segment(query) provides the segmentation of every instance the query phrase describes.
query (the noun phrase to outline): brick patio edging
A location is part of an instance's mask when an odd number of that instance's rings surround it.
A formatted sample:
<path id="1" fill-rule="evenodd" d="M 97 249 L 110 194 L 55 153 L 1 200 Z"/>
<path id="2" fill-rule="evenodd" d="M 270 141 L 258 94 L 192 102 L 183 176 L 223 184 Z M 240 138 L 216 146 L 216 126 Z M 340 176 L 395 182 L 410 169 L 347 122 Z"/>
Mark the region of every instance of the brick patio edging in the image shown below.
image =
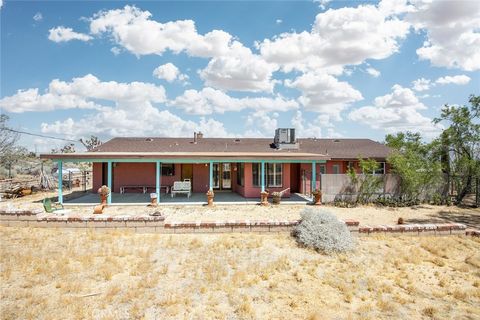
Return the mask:
<path id="1" fill-rule="evenodd" d="M 138 232 L 181 233 L 216 233 L 239 232 L 290 232 L 301 220 L 238 220 L 216 221 L 178 221 L 165 222 L 165 217 L 161 216 L 139 215 L 74 215 L 64 216 L 44 212 L 38 209 L 32 210 L 10 210 L 0 209 L 0 225 L 20 227 L 24 226 L 41 227 L 88 228 L 99 228 L 103 229 L 112 228 L 130 228 Z M 417 224 L 395 225 L 359 226 L 359 221 L 348 219 L 343 221 L 354 235 L 365 236 L 377 234 L 402 235 L 439 235 L 462 234 L 470 236 L 480 236 L 480 230 L 469 229 L 463 224 L 455 223 L 433 224 Z"/>
<path id="2" fill-rule="evenodd" d="M 406 234 L 429 235 L 439 235 L 458 234 L 475 235 L 466 233 L 466 225 L 458 223 L 444 223 L 442 224 L 416 224 L 394 225 L 362 226 L 358 229 L 359 234 L 365 235 L 378 234 L 399 234 L 397 235 Z"/>

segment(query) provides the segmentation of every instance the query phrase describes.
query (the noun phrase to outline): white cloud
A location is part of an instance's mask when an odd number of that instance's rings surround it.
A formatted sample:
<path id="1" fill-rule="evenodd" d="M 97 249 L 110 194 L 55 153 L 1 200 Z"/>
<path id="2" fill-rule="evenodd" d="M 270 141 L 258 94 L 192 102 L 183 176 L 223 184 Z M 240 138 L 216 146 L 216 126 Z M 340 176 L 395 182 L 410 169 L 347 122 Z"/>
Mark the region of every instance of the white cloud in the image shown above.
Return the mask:
<path id="1" fill-rule="evenodd" d="M 253 54 L 250 49 L 245 47 L 228 33 L 221 30 L 214 30 L 202 35 L 197 32 L 194 21 L 190 20 L 171 21 L 164 23 L 153 20 L 151 12 L 141 10 L 133 6 L 126 5 L 125 8 L 98 12 L 90 20 L 90 33 L 94 36 L 100 37 L 104 34 L 111 37 L 116 45 L 138 56 L 154 54 L 161 55 L 168 50 L 176 54 L 184 52 L 189 55 L 195 57 L 212 58 L 206 68 L 199 73 L 206 85 L 227 90 L 250 91 L 264 91 L 271 92 L 273 88 L 272 74 L 278 67 L 266 62 L 257 55 Z M 61 38 L 64 42 L 76 37 L 62 37 L 54 33 L 53 39 Z M 85 40 L 89 40 L 91 36 L 83 35 Z M 74 32 L 70 29 L 70 33 Z"/>
<path id="2" fill-rule="evenodd" d="M 208 87 L 198 91 L 193 89 L 185 91 L 182 95 L 177 97 L 173 100 L 168 102 L 169 105 L 181 109 L 185 112 L 190 114 L 205 115 L 214 113 L 237 112 L 246 109 L 254 109 L 260 111 L 275 111 L 279 112 L 293 110 L 298 108 L 298 103 L 294 100 L 287 100 L 280 96 L 274 98 L 260 97 L 252 98 L 248 97 L 244 98 L 234 98 L 219 90 Z"/>
<path id="3" fill-rule="evenodd" d="M 206 85 L 226 90 L 247 91 L 258 92 L 263 91 L 272 93 L 275 83 L 272 79 L 272 73 L 277 70 L 277 66 L 266 62 L 259 56 L 252 53 L 250 49 L 245 47 L 238 42 L 234 42 L 228 55 L 224 55 L 212 58 L 205 69 L 200 72 L 200 76 L 204 80 Z"/>
<path id="4" fill-rule="evenodd" d="M 363 63 L 367 59 L 383 59 L 398 51 L 399 41 L 405 37 L 409 30 L 409 23 L 400 20 L 392 14 L 397 14 L 401 11 L 399 7 L 387 8 L 382 7 L 382 2 L 379 6 L 367 5 L 360 5 L 355 8 L 330 9 L 317 15 L 311 31 L 284 33 L 271 40 L 267 39 L 258 44 L 262 57 L 269 62 L 278 64 L 287 72 L 294 69 L 302 71 L 315 70 L 322 68 L 341 68 L 345 65 L 354 65 Z M 402 10 L 407 10 L 405 6 Z"/>
<path id="5" fill-rule="evenodd" d="M 214 30 L 204 35 L 198 34 L 193 20 L 180 20 L 161 23 L 151 19 L 152 15 L 149 11 L 143 11 L 133 6 L 126 5 L 125 8 L 98 12 L 90 20 L 90 30 L 93 35 L 99 36 L 102 34 L 110 35 L 116 43 L 132 53 L 136 55 L 146 55 L 153 54 L 162 55 L 167 49 L 177 54 L 184 51 L 190 55 L 200 57 L 208 57 L 220 55 L 227 53 L 232 39 L 232 35 L 220 30 Z"/>
<path id="6" fill-rule="evenodd" d="M 480 11 L 478 1 L 429 1 L 419 0 L 415 2 L 416 10 L 407 15 L 407 20 L 413 23 L 416 30 L 425 30 L 427 34 L 427 41 L 416 51 L 420 59 L 429 60 L 435 66 L 449 67 L 459 68 L 468 71 L 472 71 L 480 69 L 480 28 Z"/>
<path id="7" fill-rule="evenodd" d="M 132 104 L 139 103 L 157 103 L 166 101 L 165 89 L 161 86 L 155 86 L 154 84 L 138 82 L 124 83 L 119 83 L 114 81 L 104 82 L 90 74 L 83 77 L 75 78 L 70 82 L 66 82 L 55 79 L 50 82 L 48 90 L 43 94 L 39 94 L 39 89 L 35 88 L 24 90 L 20 90 L 14 95 L 0 99 L 0 107 L 4 108 L 6 111 L 19 113 L 31 111 L 52 111 L 58 109 L 71 109 L 75 108 L 86 109 L 100 109 L 101 107 L 95 100 L 106 100 L 115 102 L 119 108 L 123 107 L 130 108 Z"/>
<path id="8" fill-rule="evenodd" d="M 439 78 L 433 82 L 429 79 L 421 78 L 416 80 L 412 82 L 413 84 L 413 89 L 418 92 L 423 91 L 429 90 L 429 89 L 438 85 L 454 84 L 459 85 L 465 85 L 470 82 L 471 78 L 465 75 L 457 75 L 455 76 L 447 76 Z"/>
<path id="9" fill-rule="evenodd" d="M 431 86 L 435 85 L 433 84 L 432 84 L 430 79 L 421 78 L 416 80 L 415 80 L 412 82 L 414 90 L 419 92 L 429 90 Z"/>
<path id="10" fill-rule="evenodd" d="M 322 137 L 322 131 L 320 123 L 313 124 L 315 123 L 310 122 L 306 124 L 305 122 L 306 122 L 301 111 L 296 111 L 295 115 L 293 116 L 291 120 L 291 124 L 296 130 L 296 135 L 299 137 L 318 137 L 316 138 Z"/>
<path id="11" fill-rule="evenodd" d="M 355 121 L 366 124 L 374 129 L 381 129 L 389 133 L 393 133 L 401 131 L 407 131 L 420 132 L 426 136 L 431 137 L 437 135 L 441 127 L 437 125 L 432 124 L 431 119 L 422 115 L 419 111 L 428 108 L 421 103 L 412 91 L 399 85 L 392 86 L 392 93 L 375 98 L 373 106 L 367 106 L 359 108 L 350 112 L 349 119 Z"/>
<path id="12" fill-rule="evenodd" d="M 41 12 L 37 12 L 33 17 L 33 20 L 37 22 L 41 21 L 43 20 L 43 16 Z"/>
<path id="13" fill-rule="evenodd" d="M 331 0 L 314 0 L 312 1 L 318 3 L 320 9 L 325 10 L 326 7 Z"/>
<path id="14" fill-rule="evenodd" d="M 381 72 L 371 67 L 370 67 L 366 69 L 366 72 L 372 76 L 376 78 L 380 76 L 381 74 Z"/>
<path id="15" fill-rule="evenodd" d="M 3 6 L 3 0 L 0 0 L 0 10 Z"/>
<path id="16" fill-rule="evenodd" d="M 89 109 L 98 108 L 99 106 L 92 101 L 88 101 L 82 97 L 70 94 L 66 95 L 60 95 L 48 92 L 44 94 L 39 94 L 39 88 L 31 88 L 33 89 L 22 90 L 18 90 L 16 94 L 11 96 L 5 97 L 0 100 L 0 107 L 4 109 L 5 111 L 15 113 L 20 113 L 33 111 L 38 112 L 47 111 L 51 111 L 59 109 L 71 109 L 75 108 L 84 109 Z"/>
<path id="17" fill-rule="evenodd" d="M 458 75 L 454 76 L 447 76 L 438 78 L 435 82 L 438 84 L 442 84 L 442 85 L 446 84 L 450 84 L 465 85 L 469 83 L 471 79 L 471 78 L 465 75 Z"/>
<path id="18" fill-rule="evenodd" d="M 116 47 L 112 47 L 110 50 L 115 56 L 119 55 L 122 51 L 120 48 Z"/>
<path id="19" fill-rule="evenodd" d="M 340 114 L 349 104 L 363 99 L 362 94 L 347 83 L 339 81 L 333 76 L 326 74 L 305 73 L 297 78 L 293 81 L 289 80 L 285 80 L 285 86 L 298 89 L 303 93 L 298 99 L 305 108 L 307 110 L 313 111 L 329 115 L 336 120 L 340 120 L 341 118 Z"/>
<path id="20" fill-rule="evenodd" d="M 118 110 L 115 108 L 107 107 L 97 114 L 87 116 L 78 120 L 69 118 L 64 121 L 56 121 L 52 123 L 41 123 L 41 130 L 43 133 L 56 134 L 61 134 L 72 139 L 77 139 L 83 136 L 94 134 L 108 137 L 123 136 L 157 136 L 180 137 L 189 137 L 196 131 L 202 131 L 206 136 L 213 137 L 228 137 L 232 135 L 227 132 L 222 123 L 213 119 L 202 118 L 197 122 L 183 119 L 176 115 L 166 110 L 160 110 L 151 106 L 143 105 L 134 111 Z"/>
<path id="21" fill-rule="evenodd" d="M 247 117 L 245 126 L 247 127 L 245 134 L 246 137 L 271 137 L 278 126 L 278 119 L 279 114 L 275 112 L 270 112 L 263 110 L 258 110 L 249 114 Z"/>
<path id="22" fill-rule="evenodd" d="M 55 42 L 65 42 L 73 40 L 88 41 L 92 39 L 92 37 L 88 35 L 80 33 L 74 32 L 71 28 L 67 28 L 62 26 L 58 26 L 60 27 L 53 28 L 49 30 L 49 34 L 48 39 Z"/>
<path id="23" fill-rule="evenodd" d="M 168 63 L 158 67 L 153 71 L 153 75 L 158 78 L 166 80 L 168 82 L 172 82 L 176 80 L 183 81 L 181 82 L 185 82 L 190 78 L 186 75 L 181 73 L 179 69 L 173 64 L 172 63 Z"/>

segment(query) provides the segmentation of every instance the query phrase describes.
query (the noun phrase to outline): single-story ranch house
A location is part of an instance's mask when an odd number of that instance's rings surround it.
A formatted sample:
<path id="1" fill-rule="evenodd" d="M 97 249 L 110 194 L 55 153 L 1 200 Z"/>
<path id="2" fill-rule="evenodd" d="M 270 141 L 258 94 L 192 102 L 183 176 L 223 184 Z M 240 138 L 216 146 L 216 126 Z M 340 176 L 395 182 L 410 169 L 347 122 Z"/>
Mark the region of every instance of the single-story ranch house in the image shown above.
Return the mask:
<path id="1" fill-rule="evenodd" d="M 373 158 L 382 164 L 377 174 L 387 173 L 388 167 L 385 161 L 391 149 L 382 144 L 368 139 L 319 139 L 315 138 L 297 139 L 294 129 L 277 129 L 273 139 L 263 138 L 205 138 L 202 133 L 195 133 L 192 138 L 175 138 L 153 137 L 132 138 L 128 137 L 114 138 L 89 152 L 58 154 L 45 154 L 41 156 L 58 162 L 59 182 L 62 178 L 63 162 L 93 162 L 93 192 L 103 185 L 107 185 L 114 193 L 156 193 L 159 200 L 164 197 L 186 198 L 192 193 L 204 193 L 208 191 L 235 193 L 245 198 L 259 198 L 262 191 L 283 191 L 283 197 L 289 197 L 292 193 L 309 194 L 320 186 L 319 174 L 344 174 L 350 166 L 359 171 L 358 158 Z M 174 185 L 178 188 L 187 188 L 186 196 L 175 190 Z M 59 183 L 59 202 L 63 201 L 61 183 Z M 182 185 L 177 182 L 188 182 Z"/>

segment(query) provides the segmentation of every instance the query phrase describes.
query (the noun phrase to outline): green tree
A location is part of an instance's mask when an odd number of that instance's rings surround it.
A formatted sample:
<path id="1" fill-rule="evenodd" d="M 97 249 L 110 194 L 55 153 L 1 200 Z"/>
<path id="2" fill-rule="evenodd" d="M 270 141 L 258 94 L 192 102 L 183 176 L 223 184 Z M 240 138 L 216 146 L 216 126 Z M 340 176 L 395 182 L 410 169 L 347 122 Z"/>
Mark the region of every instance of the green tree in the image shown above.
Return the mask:
<path id="1" fill-rule="evenodd" d="M 386 136 L 386 145 L 393 150 L 387 160 L 392 165 L 392 172 L 398 175 L 400 179 L 400 197 L 402 201 L 411 202 L 418 202 L 426 198 L 431 197 L 437 193 L 442 177 L 441 163 L 435 152 L 435 144 L 424 143 L 419 133 L 406 132 L 393 135 L 390 134 Z"/>
<path id="2" fill-rule="evenodd" d="M 359 156 L 359 166 L 362 172 L 361 176 L 357 174 L 354 168 L 350 168 L 347 172 L 349 176 L 353 186 L 356 191 L 357 197 L 355 203 L 365 204 L 371 202 L 374 194 L 377 193 L 383 182 L 383 177 L 374 174 L 376 170 L 380 167 L 379 163 L 373 159 L 364 159 Z"/>
<path id="3" fill-rule="evenodd" d="M 480 125 L 479 121 L 480 111 L 480 96 L 471 95 L 469 99 L 470 106 L 450 106 L 447 104 L 443 107 L 440 117 L 434 119 L 434 123 L 446 122 L 449 126 L 442 132 L 440 139 L 436 140 L 443 157 L 443 169 L 448 175 L 449 181 L 453 181 L 457 193 L 455 202 L 460 203 L 466 195 L 472 191 L 473 183 L 476 178 L 480 177 Z"/>

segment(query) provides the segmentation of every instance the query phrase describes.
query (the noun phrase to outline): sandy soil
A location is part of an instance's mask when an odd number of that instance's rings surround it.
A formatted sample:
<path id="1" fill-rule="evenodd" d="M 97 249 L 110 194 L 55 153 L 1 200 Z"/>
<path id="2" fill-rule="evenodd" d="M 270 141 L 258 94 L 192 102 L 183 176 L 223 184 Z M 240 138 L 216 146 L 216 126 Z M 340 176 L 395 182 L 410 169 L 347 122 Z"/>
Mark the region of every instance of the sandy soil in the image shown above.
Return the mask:
<path id="1" fill-rule="evenodd" d="M 159 211 L 167 216 L 166 221 L 226 220 L 238 220 L 247 219 L 252 220 L 275 219 L 279 220 L 286 219 L 299 219 L 301 211 L 311 207 L 303 205 L 285 205 L 264 207 L 256 205 L 241 205 L 217 206 L 213 208 L 198 205 L 194 206 L 160 206 L 156 208 L 144 206 L 111 206 L 105 209 L 104 213 L 110 215 L 123 215 L 148 214 Z M 402 217 L 406 223 L 439 223 L 451 221 L 465 224 L 471 227 L 480 228 L 480 208 L 461 208 L 454 206 L 442 206 L 422 205 L 404 208 L 395 208 L 371 206 L 361 206 L 354 208 L 340 208 L 326 205 L 319 209 L 330 211 L 342 219 L 354 219 L 360 221 L 360 225 L 397 224 L 398 218 Z M 0 207 L 23 208 L 38 208 L 43 210 L 41 201 L 46 196 L 55 196 L 55 192 L 49 193 L 39 193 L 25 197 L 0 203 Z M 94 206 L 73 207 L 69 206 L 70 214 L 91 214 Z"/>
<path id="2" fill-rule="evenodd" d="M 297 246 L 294 240 L 287 235 L 256 235 L 252 234 L 218 235 L 176 235 L 138 234 L 116 231 L 99 232 L 67 229 L 37 229 L 0 227 L 1 245 L 1 289 L 0 309 L 3 319 L 257 319 L 472 319 L 480 318 L 480 239 L 460 237 L 383 237 L 359 239 L 354 253 L 326 256 Z"/>

